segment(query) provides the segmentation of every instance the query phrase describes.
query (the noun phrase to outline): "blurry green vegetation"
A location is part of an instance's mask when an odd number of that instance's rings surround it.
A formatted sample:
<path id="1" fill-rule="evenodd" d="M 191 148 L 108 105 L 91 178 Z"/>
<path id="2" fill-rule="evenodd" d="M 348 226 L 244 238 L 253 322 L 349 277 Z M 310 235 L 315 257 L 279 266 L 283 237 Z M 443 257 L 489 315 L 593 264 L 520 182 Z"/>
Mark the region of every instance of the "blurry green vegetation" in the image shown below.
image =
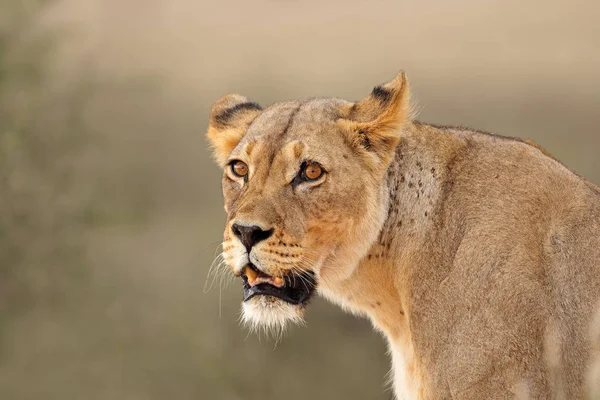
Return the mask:
<path id="1" fill-rule="evenodd" d="M 51 0 L 4 0 L 0 6 L 0 314 L 4 326 L 10 316 L 17 316 L 32 306 L 53 307 L 85 290 L 89 273 L 83 248 L 84 236 L 90 228 L 116 221 L 123 222 L 143 221 L 151 205 L 144 191 L 143 179 L 137 182 L 138 194 L 125 199 L 114 188 L 120 183 L 110 179 L 98 165 L 89 161 L 93 147 L 102 149 L 105 144 L 89 122 L 89 110 L 97 98 L 129 89 L 128 83 L 108 82 L 99 78 L 89 64 L 72 67 L 72 72 L 66 75 L 57 61 L 62 42 L 69 40 L 69 34 L 42 23 L 43 18 L 56 2 Z"/>
<path id="2" fill-rule="evenodd" d="M 86 94 L 75 89 L 59 90 L 44 84 L 53 80 L 53 60 L 57 32 L 33 28 L 39 26 L 37 19 L 49 5 L 49 1 L 16 1 L 2 1 L 0 32 L 0 315 L 15 314 L 33 303 L 53 303 L 59 299 L 73 279 L 82 279 L 83 273 L 78 261 L 80 257 L 79 244 L 83 219 L 88 207 L 87 199 L 81 198 L 75 201 L 72 162 L 80 143 L 82 135 L 88 135 L 82 117 Z"/>

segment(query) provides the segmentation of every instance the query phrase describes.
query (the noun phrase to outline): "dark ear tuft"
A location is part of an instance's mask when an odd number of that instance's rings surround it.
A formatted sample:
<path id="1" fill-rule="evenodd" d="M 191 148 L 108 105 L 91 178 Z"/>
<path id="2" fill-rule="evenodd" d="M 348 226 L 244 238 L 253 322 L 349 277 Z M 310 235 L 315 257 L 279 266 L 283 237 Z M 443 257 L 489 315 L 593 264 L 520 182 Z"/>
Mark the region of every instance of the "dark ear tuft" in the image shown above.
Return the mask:
<path id="1" fill-rule="evenodd" d="M 371 94 L 374 98 L 378 100 L 382 103 L 385 104 L 391 100 L 393 94 L 390 90 L 386 89 L 382 86 L 375 86 Z"/>
<path id="2" fill-rule="evenodd" d="M 258 103 L 252 102 L 246 102 L 242 103 L 238 103 L 231 107 L 221 111 L 214 116 L 214 123 L 219 126 L 224 127 L 228 125 L 230 121 L 234 118 L 237 113 L 243 111 L 247 110 L 262 111 L 262 107 Z"/>

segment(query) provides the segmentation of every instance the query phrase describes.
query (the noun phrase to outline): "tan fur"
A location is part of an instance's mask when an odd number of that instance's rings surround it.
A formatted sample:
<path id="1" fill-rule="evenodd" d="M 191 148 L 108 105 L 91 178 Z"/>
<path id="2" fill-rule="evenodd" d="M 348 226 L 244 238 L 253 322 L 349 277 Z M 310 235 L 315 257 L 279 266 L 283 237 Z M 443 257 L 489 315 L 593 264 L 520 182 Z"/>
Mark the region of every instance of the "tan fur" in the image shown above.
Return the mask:
<path id="1" fill-rule="evenodd" d="M 275 104 L 263 111 L 242 106 L 240 116 L 230 113 L 227 125 L 212 118 L 208 134 L 220 164 L 225 166 L 223 189 L 228 218 L 224 235 L 224 259 L 238 276 L 250 259 L 262 272 L 281 277 L 293 270 L 311 270 L 316 273 L 319 293 L 351 312 L 369 317 L 388 340 L 394 368 L 393 381 L 398 399 L 586 398 L 586 371 L 599 347 L 590 337 L 591 322 L 600 305 L 600 189 L 566 169 L 534 144 L 466 129 L 428 125 L 410 119 L 407 80 L 402 73 L 392 82 L 378 88 L 357 104 L 331 98 Z M 304 310 L 275 299 L 254 299 L 244 306 L 246 320 L 280 329 L 290 320 L 299 320 Z M 255 246 L 249 255 L 230 230 L 235 221 L 275 230 L 273 236 Z M 292 186 L 303 159 L 319 162 L 328 173 L 320 182 Z M 233 176 L 227 165 L 228 160 L 242 160 L 250 166 L 247 181 Z M 212 114 L 219 115 L 245 98 L 218 102 Z"/>
<path id="2" fill-rule="evenodd" d="M 222 97 L 218 100 L 213 107 L 210 118 L 210 124 L 207 135 L 213 145 L 214 155 L 218 164 L 222 166 L 229 155 L 237 145 L 245 134 L 248 127 L 255 117 L 260 114 L 261 110 L 256 108 L 250 108 L 235 110 L 235 107 L 246 104 L 251 104 L 246 97 L 235 94 Z M 224 121 L 220 119 L 230 110 L 236 111 Z"/>
<path id="3" fill-rule="evenodd" d="M 537 143 L 531 140 L 525 140 L 525 144 L 526 143 L 538 149 L 539 150 L 545 155 L 551 158 L 555 159 L 555 157 L 553 156 L 548 152 L 541 146 Z"/>

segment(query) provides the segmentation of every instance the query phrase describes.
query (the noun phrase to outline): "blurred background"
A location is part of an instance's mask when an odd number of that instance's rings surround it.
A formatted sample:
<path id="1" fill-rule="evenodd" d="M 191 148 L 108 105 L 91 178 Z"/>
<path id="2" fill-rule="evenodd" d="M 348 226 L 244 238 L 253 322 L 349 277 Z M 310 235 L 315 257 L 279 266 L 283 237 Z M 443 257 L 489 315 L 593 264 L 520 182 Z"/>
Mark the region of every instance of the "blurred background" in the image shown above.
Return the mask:
<path id="1" fill-rule="evenodd" d="M 237 91 L 263 104 L 310 96 L 335 96 L 355 101 L 367 95 L 373 86 L 391 79 L 401 69 L 407 71 L 422 121 L 466 126 L 535 140 L 576 172 L 600 184 L 600 4 L 592 1 L 450 1 L 266 0 L 217 2 L 184 0 L 0 0 L 0 400 L 69 399 L 392 399 L 385 380 L 390 364 L 383 339 L 369 325 L 320 300 L 309 310 L 307 327 L 292 328 L 280 343 L 253 335 L 238 324 L 241 289 L 237 281 L 227 287 L 206 280 L 209 268 L 218 251 L 225 217 L 221 202 L 220 171 L 211 161 L 204 136 L 211 103 L 222 95 Z"/>

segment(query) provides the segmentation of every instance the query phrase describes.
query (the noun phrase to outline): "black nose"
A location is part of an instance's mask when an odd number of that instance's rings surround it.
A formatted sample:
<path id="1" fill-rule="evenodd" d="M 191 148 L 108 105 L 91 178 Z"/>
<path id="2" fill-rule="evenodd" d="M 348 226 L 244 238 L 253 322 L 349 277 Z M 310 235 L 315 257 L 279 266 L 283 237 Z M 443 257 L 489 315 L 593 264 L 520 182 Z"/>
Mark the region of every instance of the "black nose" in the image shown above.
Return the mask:
<path id="1" fill-rule="evenodd" d="M 266 230 L 266 231 L 257 226 L 247 226 L 236 224 L 232 224 L 232 230 L 236 237 L 238 237 L 249 253 L 252 247 L 261 241 L 265 240 L 270 237 L 273 233 L 274 229 Z"/>

